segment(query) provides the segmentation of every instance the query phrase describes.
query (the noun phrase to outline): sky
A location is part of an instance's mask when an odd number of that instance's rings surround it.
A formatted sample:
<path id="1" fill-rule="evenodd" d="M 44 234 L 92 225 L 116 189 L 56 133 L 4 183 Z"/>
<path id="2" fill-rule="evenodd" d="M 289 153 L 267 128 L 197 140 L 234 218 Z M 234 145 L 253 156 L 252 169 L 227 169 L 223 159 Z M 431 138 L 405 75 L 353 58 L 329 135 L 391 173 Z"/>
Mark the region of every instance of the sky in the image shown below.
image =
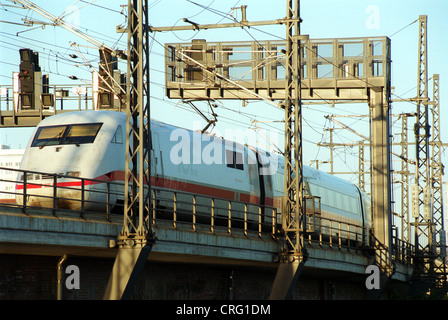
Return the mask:
<path id="1" fill-rule="evenodd" d="M 448 50 L 448 42 L 444 41 L 448 27 L 448 0 L 428 0 L 423 7 L 420 0 L 301 0 L 301 34 L 307 34 L 311 39 L 386 36 L 391 38 L 393 98 L 414 98 L 417 94 L 418 25 L 416 21 L 420 15 L 428 15 L 428 56 L 429 96 L 432 97 L 432 74 L 440 74 L 440 93 L 441 121 L 448 119 L 448 109 L 445 97 L 448 87 L 448 74 L 445 61 Z M 69 43 L 76 42 L 82 53 L 96 67 L 99 59 L 98 51 L 84 40 L 60 27 L 36 25 L 32 27 L 22 26 L 24 18 L 39 21 L 50 22 L 31 10 L 10 7 L 13 3 L 7 0 L 0 0 L 0 86 L 11 85 L 11 73 L 19 70 L 19 48 L 30 48 L 39 53 L 42 73 L 50 75 L 50 84 L 64 84 L 74 86 L 91 82 L 91 70 L 83 64 L 82 58 L 73 59 L 68 55 L 77 53 Z M 154 119 L 189 129 L 205 126 L 204 120 L 190 108 L 176 100 L 171 100 L 165 96 L 164 51 L 162 45 L 166 43 L 189 42 L 193 39 L 205 39 L 210 42 L 231 41 L 278 40 L 285 37 L 285 27 L 281 25 L 244 29 L 240 28 L 156 33 L 151 34 L 152 40 L 150 57 L 151 79 L 151 114 Z M 286 16 L 286 1 L 248 0 L 155 0 L 149 2 L 149 21 L 153 27 L 184 25 L 183 18 L 202 24 L 231 22 L 231 8 L 247 4 L 247 20 L 254 21 L 281 19 Z M 126 50 L 126 35 L 117 33 L 115 28 L 126 23 L 125 11 L 122 6 L 128 1 L 106 0 L 87 1 L 63 0 L 57 1 L 37 0 L 34 3 L 77 27 L 88 35 L 113 48 Z M 283 132 L 284 111 L 267 103 L 251 100 L 245 107 L 241 101 L 220 101 L 215 111 L 218 115 L 218 121 L 212 132 L 221 135 L 238 130 L 252 130 L 252 120 L 258 121 L 256 125 L 266 130 L 268 137 L 281 149 L 284 143 Z M 303 148 L 304 162 L 309 165 L 319 159 L 319 169 L 329 172 L 329 164 L 322 163 L 330 159 L 328 148 L 316 146 L 320 142 L 330 142 L 328 128 L 339 127 L 325 119 L 325 115 L 365 115 L 369 112 L 367 104 L 338 104 L 334 106 L 322 104 L 316 106 L 304 105 L 303 116 Z M 342 171 L 358 171 L 358 149 L 346 147 L 335 149 L 335 169 Z M 13 148 L 24 148 L 34 129 L 10 129 L 0 128 L 0 144 L 9 144 Z M 367 119 L 363 116 L 337 119 L 365 136 L 369 134 Z M 411 102 L 393 102 L 392 113 L 415 112 L 417 106 Z M 361 138 L 345 130 L 335 130 L 335 142 L 356 142 Z M 393 124 L 394 143 L 400 140 L 401 123 L 397 121 Z M 198 103 L 197 107 L 210 117 L 207 103 Z M 448 143 L 448 130 L 442 127 L 442 141 Z M 400 169 L 400 160 L 393 156 L 393 165 L 396 170 Z M 357 175 L 345 176 L 356 184 Z M 443 162 L 447 165 L 448 155 L 446 150 L 443 154 Z M 119 62 L 119 68 L 125 73 L 126 64 Z M 242 16 L 237 9 L 233 16 L 239 20 Z M 413 140 L 413 131 L 411 125 L 407 134 Z M 72 74 L 82 80 L 75 81 L 68 79 Z M 411 146 L 409 155 L 415 154 Z M 0 108 L 5 108 L 2 101 Z"/>

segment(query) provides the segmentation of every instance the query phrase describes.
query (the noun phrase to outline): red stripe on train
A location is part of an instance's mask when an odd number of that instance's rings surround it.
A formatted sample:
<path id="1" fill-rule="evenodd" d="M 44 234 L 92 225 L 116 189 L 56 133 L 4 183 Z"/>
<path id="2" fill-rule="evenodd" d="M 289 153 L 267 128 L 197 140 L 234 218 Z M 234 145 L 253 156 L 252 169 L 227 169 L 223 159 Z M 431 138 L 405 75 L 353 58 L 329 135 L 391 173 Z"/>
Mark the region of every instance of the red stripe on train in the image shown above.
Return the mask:
<path id="1" fill-rule="evenodd" d="M 189 192 L 190 193 L 219 198 L 227 200 L 234 200 L 254 204 L 259 204 L 261 200 L 259 196 L 240 193 L 240 199 L 236 199 L 236 193 L 232 191 L 187 182 L 168 179 L 157 177 L 152 177 L 151 180 L 153 186 L 179 191 Z M 107 174 L 102 175 L 94 179 L 84 181 L 85 186 L 100 184 L 104 182 L 108 182 L 125 181 L 125 171 L 114 171 Z M 82 187 L 82 180 L 75 180 L 77 181 L 59 182 L 57 183 L 57 187 Z M 53 187 L 53 183 L 44 183 L 40 184 L 32 183 L 27 183 L 27 189 L 36 189 L 40 188 Z M 271 206 L 274 204 L 274 199 L 269 197 L 265 199 L 266 205 Z M 16 184 L 16 190 L 23 190 L 23 184 Z"/>

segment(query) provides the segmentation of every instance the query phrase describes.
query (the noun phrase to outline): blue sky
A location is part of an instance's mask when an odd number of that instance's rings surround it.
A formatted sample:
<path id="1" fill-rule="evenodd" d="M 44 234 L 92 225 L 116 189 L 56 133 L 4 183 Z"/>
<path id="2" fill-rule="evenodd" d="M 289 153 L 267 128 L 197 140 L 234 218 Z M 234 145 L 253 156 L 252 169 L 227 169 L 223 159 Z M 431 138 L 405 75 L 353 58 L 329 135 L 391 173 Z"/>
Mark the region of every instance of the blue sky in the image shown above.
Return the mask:
<path id="1" fill-rule="evenodd" d="M 448 47 L 446 40 L 448 0 L 427 0 L 423 6 L 421 1 L 411 0 L 338 0 L 301 0 L 302 34 L 309 34 L 310 38 L 320 38 L 390 36 L 392 43 L 392 84 L 395 88 L 394 93 L 403 98 L 416 97 L 417 73 L 418 24 L 413 22 L 422 14 L 428 15 L 428 75 L 440 74 L 441 119 L 448 119 L 448 110 L 445 97 L 448 87 L 448 73 L 446 69 L 445 58 Z M 68 75 L 74 75 L 87 82 L 91 81 L 90 69 L 78 65 L 83 61 L 70 59 L 68 55 L 75 52 L 70 46 L 69 41 L 87 45 L 85 41 L 59 27 L 48 26 L 32 30 L 27 27 L 0 22 L 0 85 L 10 85 L 12 71 L 18 71 L 19 57 L 18 48 L 27 47 L 39 52 L 43 73 L 50 73 L 50 84 L 67 84 L 76 86 L 77 82 L 69 79 Z M 269 35 L 252 28 L 246 31 L 239 28 L 218 30 L 171 32 L 153 34 L 155 40 L 151 48 L 151 107 L 153 118 L 183 127 L 192 128 L 193 123 L 204 123 L 198 115 L 176 104 L 178 100 L 171 100 L 164 96 L 164 61 L 162 44 L 172 42 L 188 42 L 194 39 L 205 39 L 209 41 L 245 41 L 277 39 L 285 35 L 285 26 L 258 27 Z M 199 5 L 187 0 L 150 0 L 150 21 L 153 26 L 183 25 L 182 18 L 187 18 L 198 23 L 218 23 L 231 22 L 225 16 L 232 8 L 247 5 L 247 20 L 252 21 L 279 19 L 286 16 L 285 0 L 230 0 L 195 0 Z M 125 16 L 120 13 L 126 1 L 108 0 L 86 1 L 64 0 L 59 1 L 39 0 L 36 4 L 57 16 L 71 12 L 66 18 L 70 22 L 76 24 L 86 33 L 111 47 L 126 49 L 126 35 L 116 34 L 115 27 L 125 23 Z M 304 153 L 305 163 L 318 159 L 322 161 L 329 160 L 329 151 L 325 148 L 316 146 L 316 142 L 328 142 L 328 132 L 323 130 L 330 125 L 323 116 L 331 114 L 368 114 L 368 105 L 347 105 L 304 107 Z M 281 121 L 284 113 L 263 102 L 251 102 L 243 108 L 241 102 L 225 101 L 215 110 L 219 116 L 215 132 L 223 132 L 227 129 L 248 129 L 251 125 L 250 119 L 261 121 Z M 8 7 L 12 2 L 0 0 L 0 20 L 19 23 L 25 18 L 49 22 L 37 14 L 27 10 Z M 0 144 L 9 143 L 13 148 L 24 147 L 31 134 L 32 129 L 0 129 Z M 337 151 L 340 170 L 357 170 L 358 160 L 356 149 L 346 148 Z M 359 131 L 368 134 L 368 122 L 361 118 L 346 118 L 340 120 Z M 408 103 L 393 103 L 392 113 L 415 112 L 415 104 Z M 271 130 L 275 127 L 278 134 L 278 144 L 283 145 L 282 124 L 263 124 L 259 126 Z M 96 49 L 82 47 L 82 51 L 93 64 L 97 64 L 98 54 Z M 338 130 L 339 142 L 356 141 L 360 139 L 346 131 Z M 442 132 L 443 141 L 448 143 L 448 129 Z M 197 104 L 205 113 L 208 109 L 206 104 Z M 124 73 L 127 66 L 121 62 L 120 67 Z M 444 154 L 445 165 L 448 157 L 447 150 Z M 429 93 L 432 98 L 432 79 Z M 394 134 L 399 133 L 398 128 L 394 128 Z M 330 170 L 324 164 L 322 170 Z M 412 129 L 408 133 L 412 138 Z M 399 168 L 398 160 L 395 165 Z"/>

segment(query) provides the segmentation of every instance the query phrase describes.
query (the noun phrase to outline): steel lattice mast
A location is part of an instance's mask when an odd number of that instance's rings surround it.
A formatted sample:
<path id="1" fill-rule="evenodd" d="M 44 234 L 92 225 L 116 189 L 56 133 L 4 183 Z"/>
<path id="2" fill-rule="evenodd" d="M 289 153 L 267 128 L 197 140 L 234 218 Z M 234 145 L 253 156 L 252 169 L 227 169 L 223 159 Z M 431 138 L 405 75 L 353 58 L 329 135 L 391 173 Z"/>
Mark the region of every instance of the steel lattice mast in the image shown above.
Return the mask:
<path id="1" fill-rule="evenodd" d="M 307 253 L 302 241 L 303 221 L 303 169 L 302 146 L 302 120 L 301 97 L 301 65 L 300 16 L 300 0 L 287 0 L 286 32 L 285 95 L 285 148 L 284 157 L 285 161 L 284 176 L 284 193 L 282 211 L 283 246 L 280 256 L 280 265 L 272 288 L 270 299 L 285 299 L 289 298 L 307 258 Z"/>
<path id="2" fill-rule="evenodd" d="M 441 130 L 440 121 L 440 108 L 439 85 L 439 74 L 433 74 L 433 103 L 432 114 L 433 118 L 432 127 L 432 139 L 431 143 L 432 147 L 431 164 L 431 178 L 433 202 L 432 210 L 433 215 L 435 246 L 435 258 L 436 260 L 434 266 L 436 278 L 435 288 L 447 290 L 446 250 L 446 245 L 444 225 L 443 198 L 442 193 L 443 175 L 444 167 L 442 163 L 441 150 L 442 144 L 440 130 Z"/>
<path id="3" fill-rule="evenodd" d="M 109 299 L 125 299 L 129 298 L 138 277 L 151 251 L 155 237 L 152 231 L 151 212 L 151 174 L 150 151 L 151 145 L 149 89 L 149 50 L 148 11 L 147 0 L 128 0 L 128 60 L 127 83 L 127 125 L 126 152 L 125 197 L 123 228 L 118 238 L 118 245 L 119 249 L 104 298 Z"/>
<path id="4" fill-rule="evenodd" d="M 300 34 L 299 1 L 288 1 L 287 14 L 288 21 L 286 26 L 287 30 L 286 53 L 286 78 L 285 113 L 285 150 L 284 205 L 282 212 L 284 216 L 283 225 L 283 229 L 285 233 L 284 254 L 301 256 L 302 252 L 302 246 L 300 242 L 300 220 L 302 213 L 303 203 L 303 180 L 302 173 L 303 169 L 302 148 L 302 115 L 301 104 L 300 43 L 298 36 Z"/>
<path id="5" fill-rule="evenodd" d="M 151 181 L 150 148 L 150 133 L 149 76 L 149 37 L 147 29 L 148 16 L 146 0 L 130 0 L 128 10 L 128 46 L 130 54 L 128 61 L 127 84 L 127 103 L 129 107 L 127 111 L 127 127 L 128 137 L 126 141 L 126 176 L 124 222 L 124 227 L 121 233 L 124 237 L 135 236 L 145 238 L 151 227 L 148 223 L 150 204 Z"/>
<path id="6" fill-rule="evenodd" d="M 413 210 L 415 233 L 416 264 L 418 269 L 418 274 L 428 276 L 434 268 L 433 264 L 434 246 L 432 227 L 433 225 L 430 206 L 428 206 L 430 193 L 430 170 L 429 147 L 429 137 L 428 104 L 429 100 L 428 95 L 427 49 L 427 16 L 419 16 L 419 41 L 418 64 L 418 80 L 416 103 L 417 101 L 417 108 L 416 112 L 417 116 L 415 127 L 416 151 L 416 169 L 415 173 L 416 189 L 416 193 L 414 196 Z"/>
<path id="7" fill-rule="evenodd" d="M 440 142 L 439 74 L 434 75 L 433 81 L 434 101 L 429 102 L 428 91 L 427 31 L 427 16 L 422 14 L 419 18 L 419 50 L 418 54 L 419 60 L 418 70 L 417 103 L 417 121 L 415 125 L 416 153 L 416 191 L 414 197 L 413 210 L 416 254 L 415 263 L 417 271 L 416 276 L 427 283 L 432 288 L 439 289 L 446 288 L 447 283 L 446 276 L 446 249 L 444 241 L 441 180 L 443 175 L 443 168 L 440 157 L 441 140 Z M 433 106 L 432 112 L 433 120 L 432 133 L 433 139 L 430 144 L 431 131 L 429 105 Z M 430 153 L 430 146 L 432 146 L 432 157 Z"/>

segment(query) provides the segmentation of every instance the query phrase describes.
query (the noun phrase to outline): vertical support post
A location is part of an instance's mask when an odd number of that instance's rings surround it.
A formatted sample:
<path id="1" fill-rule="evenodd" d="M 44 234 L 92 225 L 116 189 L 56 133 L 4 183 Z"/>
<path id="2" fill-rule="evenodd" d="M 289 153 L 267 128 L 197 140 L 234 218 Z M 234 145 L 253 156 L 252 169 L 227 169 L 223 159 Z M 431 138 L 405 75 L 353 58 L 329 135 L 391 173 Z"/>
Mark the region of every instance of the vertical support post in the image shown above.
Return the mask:
<path id="1" fill-rule="evenodd" d="M 147 0 L 129 0 L 128 9 L 128 46 L 130 53 L 128 58 L 127 89 L 127 130 L 128 134 L 126 144 L 126 163 L 124 228 L 122 232 L 124 236 L 135 233 L 139 235 L 143 235 L 148 232 L 148 225 L 143 222 L 150 205 L 150 188 L 151 184 L 150 173 L 150 136 L 149 91 L 149 74 L 148 37 L 145 22 L 147 23 Z"/>
<path id="2" fill-rule="evenodd" d="M 215 215 L 215 209 L 214 198 L 211 198 L 211 223 L 210 230 L 213 235 L 214 232 Z"/>
<path id="3" fill-rule="evenodd" d="M 151 201 L 150 127 L 149 82 L 149 59 L 148 0 L 128 0 L 128 61 L 127 84 L 127 117 L 126 162 L 125 185 L 125 199 L 123 228 L 118 238 L 118 251 L 104 299 L 129 299 L 139 275 L 151 251 L 155 238 L 152 230 Z"/>
<path id="4" fill-rule="evenodd" d="M 192 197 L 192 205 L 193 203 L 192 212 L 192 230 L 195 231 L 196 231 L 196 213 L 197 215 L 196 197 L 194 194 Z"/>
<path id="5" fill-rule="evenodd" d="M 392 209 L 391 205 L 392 193 L 391 189 L 390 156 L 390 123 L 389 119 L 391 86 L 390 85 L 390 41 L 387 40 L 383 49 L 383 53 L 386 57 L 386 62 L 383 71 L 386 76 L 387 81 L 383 87 L 374 87 L 369 89 L 369 103 L 371 139 L 371 164 L 372 168 L 371 173 L 372 215 L 372 229 L 371 245 L 375 251 L 374 263 L 378 266 L 381 272 L 381 282 L 379 290 L 368 290 L 365 298 L 372 299 L 379 299 L 388 284 L 391 277 L 395 271 L 395 267 L 392 257 Z"/>
<path id="6" fill-rule="evenodd" d="M 110 218 L 111 204 L 111 199 L 110 195 L 111 191 L 110 186 L 110 182 L 109 180 L 106 184 L 106 208 L 107 220 L 111 219 Z"/>
<path id="7" fill-rule="evenodd" d="M 176 228 L 177 228 L 177 193 L 175 192 L 173 192 L 173 227 Z"/>
<path id="8" fill-rule="evenodd" d="M 247 237 L 247 232 L 248 222 L 247 224 L 248 214 L 247 216 L 248 207 L 247 203 L 244 203 L 244 221 L 243 225 L 244 231 L 244 233 Z"/>
<path id="9" fill-rule="evenodd" d="M 389 136 L 390 132 L 389 119 L 389 101 L 388 88 L 378 90 L 374 89 L 370 89 L 370 97 L 369 106 L 371 110 L 372 120 L 372 212 L 373 234 L 376 239 L 373 243 L 375 250 L 380 251 L 375 254 L 375 262 L 382 272 L 389 276 L 393 273 L 393 264 L 391 260 L 392 254 L 392 233 L 391 204 L 390 163 L 390 141 Z M 377 240 L 381 244 L 378 246 L 374 245 Z M 380 256 L 386 256 L 388 259 L 381 259 Z M 385 250 L 387 252 L 380 252 Z"/>
<path id="10" fill-rule="evenodd" d="M 442 144 L 441 137 L 440 114 L 439 83 L 439 74 L 433 74 L 433 82 L 432 127 L 432 139 L 431 143 L 432 149 L 431 162 L 432 203 L 434 228 L 435 248 L 436 259 L 440 262 L 434 265 L 436 277 L 436 288 L 448 289 L 446 262 L 446 243 L 444 225 L 444 218 L 442 189 L 444 169 L 441 156 L 441 148 Z"/>
<path id="11" fill-rule="evenodd" d="M 231 235 L 232 219 L 232 207 L 231 202 L 232 201 L 228 200 L 228 234 Z"/>
<path id="12" fill-rule="evenodd" d="M 63 273 L 62 268 L 63 270 L 63 265 L 67 259 L 67 255 L 65 254 L 58 260 L 57 267 L 57 300 L 62 300 L 63 296 Z"/>
<path id="13" fill-rule="evenodd" d="M 28 185 L 27 178 L 27 171 L 23 171 L 23 193 L 22 198 L 23 196 L 22 204 L 23 202 L 22 208 L 22 212 L 25 213 L 26 213 L 27 203 L 27 197 L 28 199 L 27 192 L 27 183 Z"/>
<path id="14" fill-rule="evenodd" d="M 434 245 L 433 222 L 431 209 L 429 207 L 428 199 L 425 195 L 430 194 L 431 190 L 430 175 L 429 142 L 430 131 L 428 115 L 428 83 L 427 60 L 427 15 L 420 15 L 419 20 L 418 77 L 417 94 L 416 100 L 417 104 L 417 117 L 414 130 L 416 142 L 416 163 L 415 178 L 417 186 L 417 212 L 413 213 L 414 219 L 415 245 L 416 255 L 415 259 L 416 269 L 416 276 L 430 281 L 433 276 L 434 268 L 434 253 L 435 249 Z"/>
<path id="15" fill-rule="evenodd" d="M 408 114 L 402 114 L 401 118 L 402 122 L 401 141 L 401 156 L 405 159 L 401 163 L 401 177 L 402 183 L 401 194 L 402 204 L 401 206 L 402 238 L 404 242 L 410 243 L 411 239 L 410 234 L 410 225 L 409 194 L 409 183 L 408 144 L 408 132 L 407 134 L 408 126 Z"/>
<path id="16" fill-rule="evenodd" d="M 85 207 L 85 180 L 83 177 L 81 180 L 81 216 L 82 218 L 84 213 Z"/>
<path id="17" fill-rule="evenodd" d="M 387 286 L 392 275 L 395 271 L 395 266 L 392 257 L 392 220 L 391 195 L 390 156 L 390 125 L 389 118 L 390 104 L 390 41 L 387 41 L 383 52 L 387 57 L 387 62 L 385 66 L 385 73 L 388 80 L 383 88 L 369 88 L 369 106 L 371 118 L 371 155 L 372 167 L 371 174 L 372 178 L 371 182 L 372 206 L 372 218 L 373 236 L 371 239 L 371 245 L 375 251 L 374 263 L 378 266 L 381 272 L 381 278 L 380 289 L 368 290 L 366 294 L 366 299 L 379 299 Z"/>
<path id="18" fill-rule="evenodd" d="M 390 201 L 391 197 L 390 176 L 390 168 L 389 117 L 389 108 L 388 99 L 383 90 L 370 89 L 370 98 L 369 105 L 371 109 L 372 117 L 372 178 L 373 182 L 372 197 L 373 223 L 374 235 L 380 243 L 387 247 L 390 253 L 392 245 L 391 212 Z"/>
<path id="19" fill-rule="evenodd" d="M 58 177 L 56 173 L 53 177 L 53 201 L 52 212 L 55 217 L 56 213 L 56 210 L 58 206 L 59 200 L 57 196 L 57 183 Z"/>
<path id="20" fill-rule="evenodd" d="M 307 253 L 301 240 L 302 236 L 303 202 L 303 184 L 302 129 L 301 90 L 301 58 L 300 27 L 300 0 L 287 0 L 286 47 L 285 111 L 285 159 L 284 182 L 284 194 L 282 206 L 282 226 L 284 238 L 282 250 L 280 257 L 280 263 L 269 299 L 288 299 L 291 295 L 307 257 Z"/>

